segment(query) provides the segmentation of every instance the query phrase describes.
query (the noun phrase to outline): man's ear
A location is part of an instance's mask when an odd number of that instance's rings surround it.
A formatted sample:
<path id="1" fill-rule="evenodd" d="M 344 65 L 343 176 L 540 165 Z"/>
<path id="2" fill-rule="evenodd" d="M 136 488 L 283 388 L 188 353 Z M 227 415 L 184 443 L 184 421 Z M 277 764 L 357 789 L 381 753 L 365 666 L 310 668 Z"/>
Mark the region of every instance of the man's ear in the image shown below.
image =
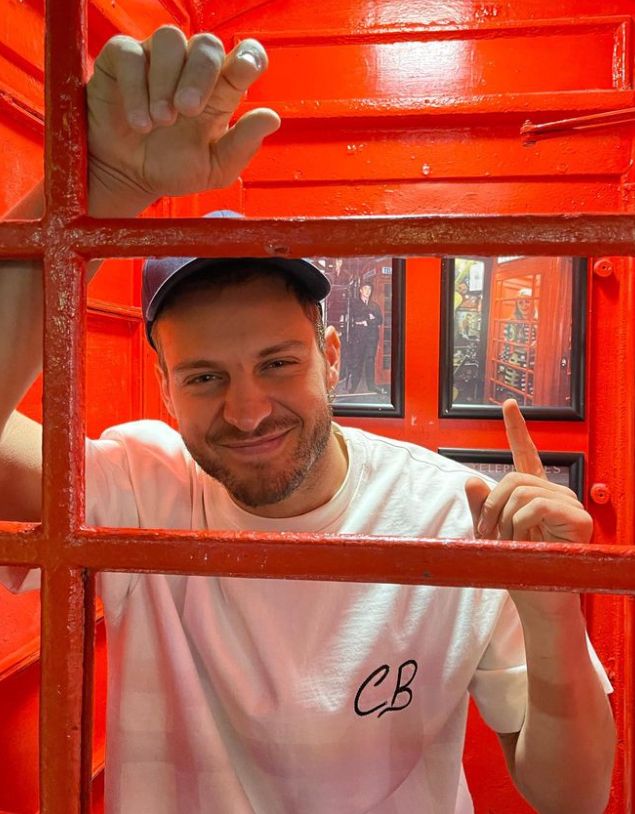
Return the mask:
<path id="1" fill-rule="evenodd" d="M 160 388 L 163 401 L 168 411 L 172 418 L 176 419 L 176 415 L 171 397 L 167 373 L 158 361 L 155 364 L 155 373 L 157 377 Z"/>
<path id="2" fill-rule="evenodd" d="M 333 391 L 339 381 L 340 373 L 340 367 L 341 345 L 340 338 L 334 326 L 330 325 L 325 329 L 325 348 L 324 352 L 327 368 L 327 382 L 329 390 Z"/>

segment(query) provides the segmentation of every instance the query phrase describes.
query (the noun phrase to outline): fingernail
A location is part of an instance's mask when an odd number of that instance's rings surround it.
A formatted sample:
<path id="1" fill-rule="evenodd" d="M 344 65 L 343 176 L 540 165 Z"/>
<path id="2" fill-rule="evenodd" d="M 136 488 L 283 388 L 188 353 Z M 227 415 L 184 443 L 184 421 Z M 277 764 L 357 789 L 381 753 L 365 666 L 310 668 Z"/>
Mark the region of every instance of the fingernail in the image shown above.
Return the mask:
<path id="1" fill-rule="evenodd" d="M 138 129 L 146 129 L 152 126 L 152 123 L 148 114 L 142 111 L 134 111 L 129 114 L 128 119 L 131 126 Z"/>
<path id="2" fill-rule="evenodd" d="M 151 110 L 152 117 L 156 120 L 164 122 L 172 121 L 173 113 L 172 109 L 168 102 L 164 100 L 160 100 L 152 103 Z"/>
<path id="3" fill-rule="evenodd" d="M 264 61 L 261 54 L 259 52 L 248 46 L 244 46 L 239 48 L 237 52 L 237 58 L 240 59 L 254 67 L 259 71 L 264 67 Z"/>
<path id="4" fill-rule="evenodd" d="M 180 106 L 191 109 L 196 109 L 200 107 L 202 100 L 200 92 L 192 88 L 188 88 L 178 92 L 176 100 L 179 105 Z"/>

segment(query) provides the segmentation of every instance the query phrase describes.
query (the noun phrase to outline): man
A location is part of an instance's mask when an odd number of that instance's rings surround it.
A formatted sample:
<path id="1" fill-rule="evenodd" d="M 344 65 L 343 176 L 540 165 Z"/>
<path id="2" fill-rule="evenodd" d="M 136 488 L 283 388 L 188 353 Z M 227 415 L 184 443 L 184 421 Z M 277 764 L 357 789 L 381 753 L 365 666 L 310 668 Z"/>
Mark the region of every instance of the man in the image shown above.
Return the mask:
<path id="1" fill-rule="evenodd" d="M 372 585 L 105 573 L 99 582 L 107 616 L 110 674 L 106 803 L 108 812 L 167 814 L 275 814 L 341 812 L 464 814 L 473 810 L 460 765 L 469 690 L 499 736 L 513 776 L 523 792 L 541 814 L 599 814 L 606 804 L 614 749 L 614 731 L 600 667 L 593 664 L 576 595 Z M 300 261 L 210 263 L 191 259 L 151 261 L 145 268 L 144 314 L 166 405 L 179 424 L 179 434 L 158 422 L 140 422 L 109 430 L 99 442 L 87 442 L 87 520 L 91 524 L 452 536 L 494 536 L 587 542 L 592 521 L 570 491 L 547 482 L 519 413 L 512 403 L 504 408 L 518 472 L 492 490 L 461 467 L 420 448 L 332 425 L 328 409 L 329 393 L 338 381 L 339 344 L 335 330 L 322 331 L 317 303 L 327 286 L 319 271 Z M 121 36 L 107 43 L 88 86 L 91 214 L 135 214 L 162 194 L 185 194 L 230 183 L 279 121 L 271 110 L 252 111 L 226 131 L 241 95 L 267 65 L 261 45 L 247 40 L 225 57 L 220 43 L 208 34 L 186 41 L 180 31 L 166 26 L 142 44 Z M 40 366 L 41 293 L 37 266 L 5 263 L 0 277 L 2 400 L 1 517 L 37 520 L 40 506 L 40 438 L 38 426 L 13 411 Z M 32 578 L 19 569 L 5 569 L 4 579 L 15 589 L 24 589 Z M 14 217 L 37 216 L 41 210 L 36 194 L 14 211 Z"/>
<path id="2" fill-rule="evenodd" d="M 351 301 L 351 393 L 356 393 L 363 373 L 367 389 L 371 392 L 382 392 L 376 387 L 375 378 L 375 367 L 380 327 L 383 322 L 381 310 L 378 304 L 371 300 L 372 288 L 367 282 L 360 286 L 358 297 Z"/>

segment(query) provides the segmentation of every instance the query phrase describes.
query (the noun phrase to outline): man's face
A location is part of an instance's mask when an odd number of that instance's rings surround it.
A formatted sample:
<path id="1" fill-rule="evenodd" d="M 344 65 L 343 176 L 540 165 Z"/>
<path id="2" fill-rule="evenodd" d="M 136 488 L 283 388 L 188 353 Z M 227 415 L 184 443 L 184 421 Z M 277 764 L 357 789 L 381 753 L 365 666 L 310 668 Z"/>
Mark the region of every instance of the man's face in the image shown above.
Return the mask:
<path id="1" fill-rule="evenodd" d="M 362 285 L 360 289 L 361 299 L 368 304 L 371 293 L 371 287 L 368 285 Z"/>
<path id="2" fill-rule="evenodd" d="M 517 300 L 517 305 L 520 313 L 523 317 L 528 318 L 531 312 L 532 300 L 528 297 L 519 297 Z"/>
<path id="3" fill-rule="evenodd" d="M 175 417 L 187 448 L 204 471 L 221 482 L 239 504 L 253 508 L 288 502 L 292 514 L 294 495 L 309 488 L 316 478 L 323 477 L 324 457 L 331 435 L 331 414 L 327 392 L 338 380 L 339 351 L 329 333 L 324 355 L 317 348 L 314 326 L 295 297 L 281 280 L 254 279 L 246 284 L 184 296 L 160 318 L 157 328 L 166 368 L 160 375 L 164 398 L 171 414 Z"/>

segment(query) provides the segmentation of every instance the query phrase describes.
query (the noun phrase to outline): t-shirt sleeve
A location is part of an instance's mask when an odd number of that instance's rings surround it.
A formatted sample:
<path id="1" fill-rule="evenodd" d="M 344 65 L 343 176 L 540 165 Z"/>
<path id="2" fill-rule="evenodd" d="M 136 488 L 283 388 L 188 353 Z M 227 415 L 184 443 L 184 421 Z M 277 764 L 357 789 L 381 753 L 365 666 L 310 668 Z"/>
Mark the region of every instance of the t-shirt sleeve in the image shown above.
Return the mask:
<path id="1" fill-rule="evenodd" d="M 512 599 L 508 597 L 504 603 L 491 638 L 469 686 L 469 691 L 487 725 L 498 733 L 520 732 L 525 715 L 527 692 L 527 670 L 522 627 Z M 587 635 L 587 643 L 592 663 L 606 693 L 612 692 L 612 687 L 604 669 Z"/>
<path id="2" fill-rule="evenodd" d="M 145 420 L 107 429 L 99 440 L 87 442 L 86 461 L 86 516 L 88 524 L 108 527 L 173 528 L 190 529 L 192 522 L 192 492 L 195 479 L 194 464 L 177 432 L 162 422 Z"/>
<path id="3" fill-rule="evenodd" d="M 85 451 L 86 473 L 85 477 L 86 491 L 86 521 L 89 526 L 134 527 L 139 525 L 138 515 L 127 462 L 124 444 L 103 437 L 98 440 L 86 439 Z M 0 583 L 13 593 L 21 593 L 41 588 L 41 569 L 16 566 L 0 566 Z M 132 575 L 126 574 L 117 579 L 124 591 Z M 101 587 L 101 574 L 97 578 L 99 592 Z"/>
<path id="4" fill-rule="evenodd" d="M 22 566 L 0 565 L 0 584 L 13 593 L 18 594 L 27 592 L 33 590 L 39 589 L 40 585 L 40 569 Z"/>
<path id="5" fill-rule="evenodd" d="M 186 450 L 179 434 L 162 422 L 145 420 L 110 428 L 96 441 L 86 441 L 86 520 L 89 525 L 116 528 L 191 528 L 191 500 L 193 463 Z M 99 576 L 99 593 L 111 612 L 116 613 L 138 580 L 138 573 L 106 572 Z"/>
<path id="6" fill-rule="evenodd" d="M 195 468 L 179 434 L 163 422 L 146 420 L 108 428 L 98 440 L 87 439 L 85 449 L 85 490 L 86 522 L 88 526 L 119 528 L 191 528 L 192 498 Z M 108 572 L 97 575 L 97 591 L 115 615 L 139 577 L 136 573 Z M 40 570 L 0 565 L 0 583 L 15 593 L 40 588 Z"/>

